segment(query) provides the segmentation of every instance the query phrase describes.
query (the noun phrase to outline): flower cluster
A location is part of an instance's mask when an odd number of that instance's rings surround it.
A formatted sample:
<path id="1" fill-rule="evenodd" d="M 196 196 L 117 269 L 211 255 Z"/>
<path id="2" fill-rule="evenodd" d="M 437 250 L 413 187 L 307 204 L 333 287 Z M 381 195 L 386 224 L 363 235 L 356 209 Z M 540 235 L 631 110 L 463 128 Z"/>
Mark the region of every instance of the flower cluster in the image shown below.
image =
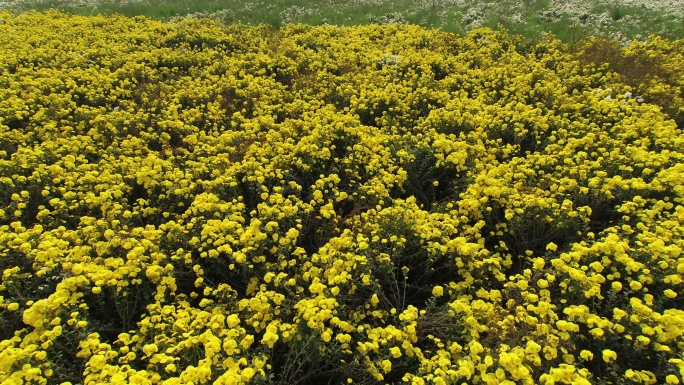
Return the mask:
<path id="1" fill-rule="evenodd" d="M 684 137 L 676 122 L 647 100 L 614 96 L 636 91 L 606 67 L 587 67 L 551 37 L 529 47 L 502 33 L 480 28 L 464 37 L 408 25 L 348 27 L 291 25 L 276 32 L 264 26 L 220 26 L 209 20 L 188 19 L 167 24 L 142 18 L 70 16 L 51 13 L 0 14 L 0 272 L 0 380 L 4 383 L 164 384 L 323 383 L 452 383 L 497 384 L 679 383 L 684 377 L 684 313 L 682 303 L 684 272 Z M 653 40 L 657 46 L 682 43 Z"/>

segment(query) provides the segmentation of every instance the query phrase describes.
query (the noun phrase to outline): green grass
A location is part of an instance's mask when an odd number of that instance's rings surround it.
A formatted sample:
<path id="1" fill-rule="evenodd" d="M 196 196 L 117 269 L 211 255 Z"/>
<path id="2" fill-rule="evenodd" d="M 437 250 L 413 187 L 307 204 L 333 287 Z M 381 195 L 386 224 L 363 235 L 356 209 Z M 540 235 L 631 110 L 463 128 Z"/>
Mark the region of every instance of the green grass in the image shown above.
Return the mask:
<path id="1" fill-rule="evenodd" d="M 68 0 L 22 0 L 18 6 L 0 0 L 0 9 L 11 9 L 15 11 L 42 10 L 53 8 L 82 15 L 119 13 L 128 16 L 142 15 L 155 19 L 166 20 L 187 15 L 202 15 L 217 18 L 226 23 L 269 24 L 277 28 L 288 22 L 314 24 L 355 25 L 373 23 L 404 22 L 461 34 L 477 26 L 496 28 L 503 27 L 513 33 L 535 40 L 549 31 L 565 41 L 591 35 L 608 36 L 630 39 L 656 34 L 671 38 L 684 38 L 684 18 L 675 16 L 665 10 L 657 12 L 597 0 L 587 16 L 582 20 L 567 14 L 551 13 L 553 17 L 544 17 L 543 12 L 550 12 L 552 4 L 550 0 L 499 1 L 487 0 L 467 2 L 465 7 L 460 7 L 447 0 L 441 1 L 410 0 L 400 1 L 377 0 L 373 1 L 329 0 L 314 1 L 306 0 L 278 0 L 274 1 L 256 0 L 92 0 L 88 2 Z M 523 23 L 516 19 L 515 14 L 522 16 Z"/>

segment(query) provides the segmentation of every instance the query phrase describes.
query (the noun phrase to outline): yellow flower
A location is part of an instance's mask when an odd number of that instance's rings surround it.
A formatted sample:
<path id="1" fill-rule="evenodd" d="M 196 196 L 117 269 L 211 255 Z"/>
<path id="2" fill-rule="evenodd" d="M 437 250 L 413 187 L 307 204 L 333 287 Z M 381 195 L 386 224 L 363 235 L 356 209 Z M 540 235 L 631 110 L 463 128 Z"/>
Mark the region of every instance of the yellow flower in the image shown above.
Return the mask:
<path id="1" fill-rule="evenodd" d="M 617 353 L 609 349 L 604 349 L 602 353 L 603 360 L 608 363 L 612 361 L 617 359 Z"/>
<path id="2" fill-rule="evenodd" d="M 78 264 L 74 264 L 72 268 L 72 273 L 76 275 L 80 275 L 84 270 L 84 265 L 80 263 L 76 263 Z"/>
<path id="3" fill-rule="evenodd" d="M 254 340 L 254 336 L 252 335 L 245 335 L 239 344 L 245 349 L 247 349 L 253 344 Z"/>
<path id="4" fill-rule="evenodd" d="M 528 281 L 524 280 L 519 280 L 516 284 L 517 287 L 521 290 L 527 290 L 528 286 Z"/>
<path id="5" fill-rule="evenodd" d="M 263 335 L 261 343 L 268 346 L 270 348 L 272 348 L 279 338 L 278 334 L 270 330 L 269 330 Z"/>
<path id="6" fill-rule="evenodd" d="M 402 354 L 400 348 L 398 347 L 394 347 L 390 348 L 390 354 L 391 354 L 393 358 L 397 358 L 401 357 Z"/>
<path id="7" fill-rule="evenodd" d="M 155 344 L 148 344 L 143 347 L 143 352 L 148 356 L 158 351 L 158 346 Z"/>
<path id="8" fill-rule="evenodd" d="M 379 303 L 379 299 L 377 295 L 377 294 L 374 293 L 371 297 L 370 301 L 373 306 L 375 306 Z"/>
<path id="9" fill-rule="evenodd" d="M 236 314 L 232 314 L 228 316 L 226 320 L 227 324 L 230 328 L 235 328 L 240 322 L 239 316 Z"/>
<path id="10" fill-rule="evenodd" d="M 441 286 L 434 286 L 432 292 L 432 293 L 435 297 L 439 297 L 443 296 L 443 287 Z"/>
<path id="11" fill-rule="evenodd" d="M 381 366 L 385 374 L 390 372 L 392 368 L 392 362 L 386 359 L 381 362 Z"/>
<path id="12" fill-rule="evenodd" d="M 325 330 L 321 335 L 321 339 L 326 343 L 331 341 L 332 339 L 332 334 L 330 330 Z"/>
<path id="13" fill-rule="evenodd" d="M 594 328 L 590 330 L 591 335 L 595 338 L 600 338 L 604 336 L 604 332 L 603 329 L 599 328 Z"/>
<path id="14" fill-rule="evenodd" d="M 557 250 L 557 245 L 555 243 L 551 242 L 546 246 L 546 250 L 554 252 Z"/>
<path id="15" fill-rule="evenodd" d="M 254 376 L 255 375 L 255 371 L 253 368 L 249 367 L 248 367 L 244 369 L 243 369 L 240 376 L 240 379 L 245 382 L 249 382 Z"/>
<path id="16" fill-rule="evenodd" d="M 326 286 L 322 284 L 318 278 L 316 277 L 313 282 L 309 287 L 309 291 L 313 294 L 318 294 L 323 293 L 324 289 L 325 291 Z"/>
<path id="17" fill-rule="evenodd" d="M 95 372 L 96 373 L 106 365 L 106 358 L 102 354 L 98 354 L 91 357 L 88 363 L 90 367 L 91 371 Z"/>
<path id="18" fill-rule="evenodd" d="M 580 356 L 583 360 L 588 361 L 592 360 L 593 358 L 593 353 L 590 351 L 586 350 L 582 350 L 580 353 Z"/>

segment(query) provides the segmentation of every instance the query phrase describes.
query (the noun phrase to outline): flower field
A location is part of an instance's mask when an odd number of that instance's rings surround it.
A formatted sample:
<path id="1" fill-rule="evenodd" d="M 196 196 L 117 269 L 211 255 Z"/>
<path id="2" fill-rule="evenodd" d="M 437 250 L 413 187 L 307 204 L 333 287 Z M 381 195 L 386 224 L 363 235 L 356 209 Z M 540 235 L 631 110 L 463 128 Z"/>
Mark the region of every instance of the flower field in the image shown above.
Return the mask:
<path id="1" fill-rule="evenodd" d="M 27 12 L 0 14 L 0 376 L 1 384 L 376 384 L 679 384 L 684 378 L 684 42 L 657 38 L 614 48 L 616 61 L 601 64 L 594 52 L 602 41 L 589 39 L 572 48 L 549 36 L 532 46 L 502 32 L 478 28 L 464 37 L 409 25 L 340 27 L 291 25 L 275 30 L 265 26 L 220 25 L 210 20 L 154 21 L 149 19 Z"/>
<path id="2" fill-rule="evenodd" d="M 413 24 L 463 34 L 480 27 L 498 28 L 502 26 L 518 35 L 536 40 L 548 31 L 564 42 L 575 41 L 588 36 L 601 36 L 627 42 L 633 39 L 644 40 L 651 34 L 673 38 L 684 38 L 684 0 L 458 0 L 280 0 L 276 1 L 258 0 L 0 0 L 0 11 L 25 12 L 31 10 L 57 9 L 69 13 L 83 15 L 116 14 L 131 16 L 143 15 L 149 18 L 167 21 L 187 17 L 216 19 L 223 23 L 269 24 L 277 28 L 291 23 L 344 25 L 387 24 Z"/>

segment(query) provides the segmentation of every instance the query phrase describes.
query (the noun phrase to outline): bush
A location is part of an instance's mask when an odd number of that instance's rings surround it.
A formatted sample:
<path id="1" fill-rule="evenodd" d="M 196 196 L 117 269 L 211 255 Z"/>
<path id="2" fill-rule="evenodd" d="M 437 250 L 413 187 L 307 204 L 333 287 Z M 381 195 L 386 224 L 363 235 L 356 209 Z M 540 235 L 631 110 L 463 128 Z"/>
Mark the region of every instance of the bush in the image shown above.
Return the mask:
<path id="1" fill-rule="evenodd" d="M 9 383 L 252 383 L 309 384 L 342 381 L 353 383 L 679 383 L 684 369 L 684 314 L 682 310 L 684 157 L 681 116 L 681 42 L 656 38 L 627 48 L 596 40 L 585 42 L 577 53 L 550 37 L 521 51 L 513 37 L 481 28 L 464 37 L 408 25 L 349 27 L 291 25 L 278 31 L 241 25 L 223 27 L 204 19 L 166 23 L 116 16 L 81 17 L 50 13 L 1 14 L 0 190 L 0 380 Z"/>

